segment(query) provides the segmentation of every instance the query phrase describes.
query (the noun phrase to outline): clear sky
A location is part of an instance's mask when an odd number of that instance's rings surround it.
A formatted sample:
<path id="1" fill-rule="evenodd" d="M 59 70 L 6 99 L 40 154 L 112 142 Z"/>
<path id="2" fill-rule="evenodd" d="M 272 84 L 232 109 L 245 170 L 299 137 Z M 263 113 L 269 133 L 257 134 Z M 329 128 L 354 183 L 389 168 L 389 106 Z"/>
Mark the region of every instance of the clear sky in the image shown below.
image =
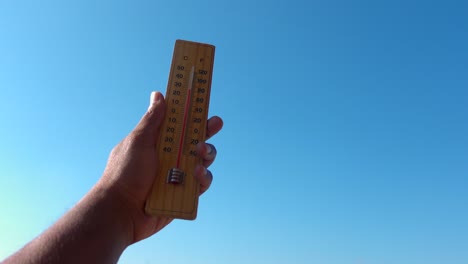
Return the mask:
<path id="1" fill-rule="evenodd" d="M 184 39 L 216 45 L 215 71 L 213 79 L 210 115 L 219 115 L 226 121 L 223 131 L 210 141 L 218 147 L 218 159 L 211 168 L 215 177 L 212 187 L 201 199 L 197 221 L 177 221 L 156 235 L 127 249 L 119 263 L 246 263 L 397 264 L 468 263 L 468 5 L 466 1 L 347 1 L 253 0 L 113 1 L 14 0 L 0 3 L 0 260 L 9 255 L 50 225 L 79 200 L 100 177 L 110 151 L 135 125 L 146 110 L 151 90 L 165 91 L 175 39 Z"/>

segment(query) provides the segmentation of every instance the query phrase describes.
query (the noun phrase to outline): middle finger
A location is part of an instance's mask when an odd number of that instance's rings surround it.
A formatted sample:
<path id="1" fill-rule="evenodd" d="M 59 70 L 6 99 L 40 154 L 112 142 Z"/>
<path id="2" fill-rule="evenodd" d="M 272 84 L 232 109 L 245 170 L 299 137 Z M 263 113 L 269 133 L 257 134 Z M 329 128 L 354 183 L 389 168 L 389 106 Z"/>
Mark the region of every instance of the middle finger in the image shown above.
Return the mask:
<path id="1" fill-rule="evenodd" d="M 197 152 L 200 158 L 201 156 L 202 160 L 202 165 L 206 168 L 207 168 L 213 163 L 215 159 L 217 154 L 217 150 L 216 149 L 212 144 L 206 143 L 199 143 L 197 146 Z"/>

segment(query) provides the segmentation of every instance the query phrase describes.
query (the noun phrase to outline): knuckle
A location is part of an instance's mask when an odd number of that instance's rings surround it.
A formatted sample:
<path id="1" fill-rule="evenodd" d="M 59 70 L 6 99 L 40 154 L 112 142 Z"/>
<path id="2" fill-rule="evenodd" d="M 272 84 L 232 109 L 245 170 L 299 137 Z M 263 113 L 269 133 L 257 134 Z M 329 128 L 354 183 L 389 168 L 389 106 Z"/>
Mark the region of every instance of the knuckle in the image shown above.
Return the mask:
<path id="1" fill-rule="evenodd" d="M 115 146 L 111 149 L 109 156 L 112 157 L 116 155 L 117 155 L 117 152 L 118 154 L 120 148 L 120 144 L 119 144 Z"/>
<path id="2" fill-rule="evenodd" d="M 131 145 L 136 144 L 140 142 L 145 138 L 145 134 L 142 130 L 138 129 L 136 129 L 131 132 L 130 133 L 125 139 L 126 143 Z"/>

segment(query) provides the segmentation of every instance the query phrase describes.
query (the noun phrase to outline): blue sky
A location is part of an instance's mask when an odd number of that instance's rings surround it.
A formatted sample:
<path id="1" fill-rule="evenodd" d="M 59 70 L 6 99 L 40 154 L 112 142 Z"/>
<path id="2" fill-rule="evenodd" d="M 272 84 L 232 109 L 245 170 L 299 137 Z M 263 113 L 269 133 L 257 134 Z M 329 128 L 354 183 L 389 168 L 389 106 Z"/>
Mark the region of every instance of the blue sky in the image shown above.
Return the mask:
<path id="1" fill-rule="evenodd" d="M 77 202 L 100 177 L 111 149 L 134 127 L 147 107 L 151 90 L 165 91 L 174 42 L 181 39 L 210 43 L 217 46 L 209 115 L 220 115 L 225 121 L 224 131 L 209 141 L 217 146 L 219 155 L 211 169 L 215 177 L 212 187 L 201 199 L 197 221 L 177 221 L 156 235 L 127 249 L 119 263 L 352 263 L 358 264 L 381 263 L 468 263 L 468 229 L 468 105 L 468 5 L 463 1 L 218 1 L 210 0 L 188 1 L 0 1 L 0 255 L 1 260 L 40 233 Z"/>

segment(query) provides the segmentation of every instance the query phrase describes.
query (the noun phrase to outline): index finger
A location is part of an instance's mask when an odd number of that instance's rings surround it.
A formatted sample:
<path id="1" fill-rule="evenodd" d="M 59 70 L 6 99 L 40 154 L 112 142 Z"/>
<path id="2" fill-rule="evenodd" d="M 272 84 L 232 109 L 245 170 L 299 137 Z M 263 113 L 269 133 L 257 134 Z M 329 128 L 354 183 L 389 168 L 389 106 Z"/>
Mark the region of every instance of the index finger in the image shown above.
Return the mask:
<path id="1" fill-rule="evenodd" d="M 207 140 L 216 134 L 222 129 L 223 125 L 223 121 L 220 117 L 216 116 L 214 116 L 209 119 L 208 120 L 207 122 L 206 139 Z"/>

